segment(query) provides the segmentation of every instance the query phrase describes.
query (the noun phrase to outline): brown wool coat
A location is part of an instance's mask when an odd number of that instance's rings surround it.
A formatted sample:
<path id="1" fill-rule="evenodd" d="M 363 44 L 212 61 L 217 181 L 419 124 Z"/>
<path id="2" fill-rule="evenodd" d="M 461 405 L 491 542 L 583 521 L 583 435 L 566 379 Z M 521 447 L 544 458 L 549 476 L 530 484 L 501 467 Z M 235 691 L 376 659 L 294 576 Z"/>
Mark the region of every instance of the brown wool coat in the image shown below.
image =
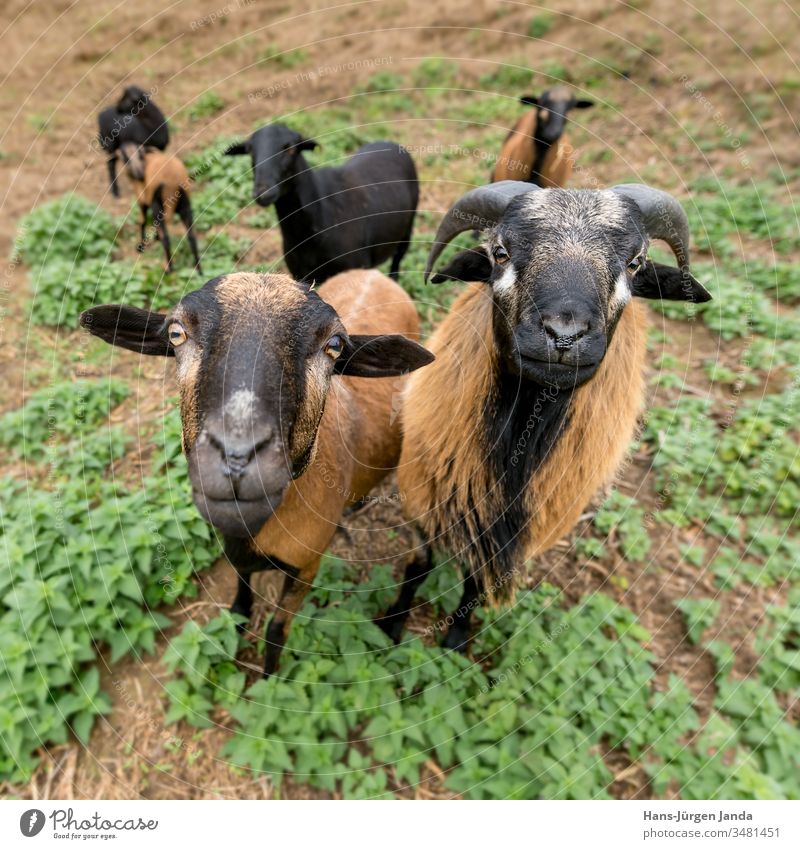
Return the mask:
<path id="1" fill-rule="evenodd" d="M 476 561 L 476 550 L 472 543 L 505 510 L 504 497 L 487 457 L 484 404 L 491 395 L 498 368 L 492 330 L 492 292 L 484 283 L 474 283 L 462 292 L 427 345 L 437 358 L 432 364 L 409 376 L 403 404 L 404 442 L 398 470 L 399 486 L 407 519 L 417 522 L 433 545 L 453 556 L 478 578 L 490 599 L 505 600 L 513 594 L 513 585 L 496 586 L 487 565 Z M 606 355 L 594 378 L 574 392 L 565 429 L 539 470 L 532 475 L 523 496 L 529 520 L 516 553 L 515 573 L 518 578 L 525 560 L 544 551 L 570 531 L 593 495 L 614 476 L 632 439 L 643 403 L 647 321 L 645 308 L 635 300 L 626 306 Z"/>
<path id="2" fill-rule="evenodd" d="M 533 168 L 536 154 L 536 143 L 534 139 L 537 117 L 537 109 L 531 109 L 519 119 L 504 142 L 491 181 L 514 180 L 525 181 L 529 179 Z M 562 135 L 556 143 L 551 145 L 543 161 L 539 183 L 544 188 L 565 187 L 571 177 L 574 161 L 574 151 L 566 136 Z"/>
<path id="3" fill-rule="evenodd" d="M 188 171 L 182 161 L 176 157 L 149 147 L 143 154 L 144 163 L 142 179 L 137 179 L 131 168 L 126 169 L 135 189 L 138 205 L 150 208 L 157 191 L 161 187 L 161 195 L 164 208 L 164 220 L 168 223 L 172 220 L 181 192 L 190 193 L 191 181 Z"/>

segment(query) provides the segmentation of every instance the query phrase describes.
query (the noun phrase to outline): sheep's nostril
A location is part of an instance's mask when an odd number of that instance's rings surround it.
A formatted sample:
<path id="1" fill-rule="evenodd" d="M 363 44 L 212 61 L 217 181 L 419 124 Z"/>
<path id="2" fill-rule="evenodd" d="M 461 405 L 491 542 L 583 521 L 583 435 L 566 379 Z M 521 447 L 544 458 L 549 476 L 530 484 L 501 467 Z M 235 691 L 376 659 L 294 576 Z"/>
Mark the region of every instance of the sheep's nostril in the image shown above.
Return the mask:
<path id="1" fill-rule="evenodd" d="M 231 476 L 239 476 L 243 474 L 254 455 L 255 451 L 247 452 L 235 452 L 228 451 L 224 456 L 224 461 L 226 468 L 226 472 Z"/>
<path id="2" fill-rule="evenodd" d="M 273 442 L 275 431 L 272 426 L 266 425 L 260 429 L 257 434 L 252 434 L 252 439 L 240 441 L 230 437 L 224 439 L 211 432 L 207 432 L 208 442 L 218 452 L 221 463 L 221 470 L 225 476 L 238 478 L 243 476 L 259 452 Z"/>
<path id="3" fill-rule="evenodd" d="M 543 317 L 542 322 L 545 332 L 557 350 L 565 350 L 570 348 L 587 333 L 590 327 L 589 321 L 585 319 L 577 319 L 572 316 L 567 317 L 556 316 L 552 317 Z"/>

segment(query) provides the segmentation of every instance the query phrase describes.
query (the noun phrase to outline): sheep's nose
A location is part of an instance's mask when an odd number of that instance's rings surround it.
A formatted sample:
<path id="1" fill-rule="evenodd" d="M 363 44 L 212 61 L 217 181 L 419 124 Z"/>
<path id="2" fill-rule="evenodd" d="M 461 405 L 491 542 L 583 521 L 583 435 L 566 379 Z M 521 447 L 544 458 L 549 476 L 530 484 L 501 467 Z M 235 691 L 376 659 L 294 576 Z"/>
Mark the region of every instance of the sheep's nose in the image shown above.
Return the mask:
<path id="1" fill-rule="evenodd" d="M 270 205 L 278 199 L 278 187 L 260 184 L 255 186 L 253 192 L 253 198 L 259 205 L 266 206 Z"/>
<path id="2" fill-rule="evenodd" d="M 557 350 L 568 350 L 590 330 L 590 323 L 588 319 L 570 314 L 561 314 L 553 316 L 543 316 L 542 323 L 549 340 Z"/>
<path id="3" fill-rule="evenodd" d="M 274 430 L 270 425 L 264 425 L 258 429 L 257 433 L 250 434 L 251 439 L 237 438 L 229 434 L 220 434 L 209 431 L 208 436 L 209 441 L 220 454 L 222 461 L 222 470 L 225 475 L 232 478 L 242 477 L 260 450 L 273 442 Z"/>

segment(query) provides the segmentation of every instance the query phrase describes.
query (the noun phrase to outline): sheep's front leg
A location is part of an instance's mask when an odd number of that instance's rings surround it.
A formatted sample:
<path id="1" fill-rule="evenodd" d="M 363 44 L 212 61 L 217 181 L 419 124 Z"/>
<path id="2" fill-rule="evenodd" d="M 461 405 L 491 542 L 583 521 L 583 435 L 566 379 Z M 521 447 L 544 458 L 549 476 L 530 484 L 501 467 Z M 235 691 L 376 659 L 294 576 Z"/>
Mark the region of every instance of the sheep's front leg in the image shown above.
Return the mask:
<path id="1" fill-rule="evenodd" d="M 266 647 L 264 671 L 264 678 L 268 677 L 276 671 L 283 648 L 287 639 L 292 619 L 300 607 L 311 586 L 319 565 L 319 559 L 315 564 L 300 570 L 296 570 L 284 567 L 285 578 L 282 594 L 277 606 L 277 610 L 267 626 L 266 633 Z"/>
<path id="2" fill-rule="evenodd" d="M 268 559 L 254 551 L 247 540 L 226 536 L 224 548 L 226 557 L 237 573 L 237 592 L 230 609 L 231 613 L 243 616 L 249 620 L 252 612 L 253 600 L 253 594 L 251 579 L 254 572 L 261 571 L 272 567 L 272 563 Z M 237 626 L 240 632 L 244 631 L 247 623 L 243 623 Z"/>
<path id="3" fill-rule="evenodd" d="M 145 251 L 147 243 L 146 232 L 148 213 L 148 208 L 146 204 L 140 204 L 140 241 L 137 247 L 137 251 L 141 253 Z"/>
<path id="4" fill-rule="evenodd" d="M 414 558 L 407 566 L 399 595 L 397 599 L 384 615 L 374 621 L 395 643 L 399 643 L 406 621 L 410 613 L 412 603 L 419 587 L 433 568 L 433 558 L 430 546 L 424 544 L 418 548 Z"/>
<path id="5" fill-rule="evenodd" d="M 111 191 L 113 196 L 116 198 L 120 198 L 120 192 L 117 180 L 116 170 L 117 158 L 116 154 L 112 154 L 107 160 L 107 165 Z"/>
<path id="6" fill-rule="evenodd" d="M 470 635 L 472 613 L 480 602 L 480 594 L 477 583 L 472 574 L 468 574 L 464 580 L 461 600 L 457 609 L 452 615 L 452 623 L 442 643 L 444 647 L 463 653 L 467 651 Z"/>
<path id="7" fill-rule="evenodd" d="M 230 609 L 230 613 L 242 616 L 249 620 L 252 613 L 253 599 L 253 594 L 251 582 L 251 573 L 237 570 L 237 592 Z M 239 623 L 237 627 L 241 634 L 244 630 L 247 623 Z"/>
<path id="8" fill-rule="evenodd" d="M 176 209 L 185 226 L 188 240 L 195 263 L 195 267 L 200 275 L 202 271 L 194 229 L 193 213 L 188 194 L 184 191 L 181 192 Z"/>
<path id="9" fill-rule="evenodd" d="M 165 268 L 166 272 L 171 273 L 173 269 L 170 241 L 165 220 L 165 210 L 162 202 L 159 196 L 153 200 L 152 208 L 154 224 L 158 235 L 163 245 L 165 253 Z"/>

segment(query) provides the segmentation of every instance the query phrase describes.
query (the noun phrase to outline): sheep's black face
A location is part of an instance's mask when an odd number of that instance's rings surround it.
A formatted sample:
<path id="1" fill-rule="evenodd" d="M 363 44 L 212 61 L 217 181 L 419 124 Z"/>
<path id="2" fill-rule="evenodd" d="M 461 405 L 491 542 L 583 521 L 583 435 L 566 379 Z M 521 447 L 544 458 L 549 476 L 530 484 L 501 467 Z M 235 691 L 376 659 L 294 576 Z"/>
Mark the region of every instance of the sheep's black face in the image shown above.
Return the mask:
<path id="1" fill-rule="evenodd" d="M 336 359 L 342 354 L 347 337 L 336 311 L 306 287 L 285 276 L 236 273 L 208 282 L 202 289 L 187 295 L 167 318 L 167 332 L 174 348 L 181 398 L 184 446 L 196 505 L 205 518 L 228 536 L 254 535 L 281 502 L 289 482 L 303 472 L 313 457 L 317 434 Z"/>
<path id="2" fill-rule="evenodd" d="M 584 109 L 593 106 L 593 102 L 586 100 L 578 100 L 570 90 L 564 87 L 556 87 L 545 91 L 539 96 L 531 95 L 523 96 L 520 100 L 522 104 L 534 106 L 537 110 L 536 133 L 536 139 L 547 144 L 554 144 L 562 135 L 566 122 L 567 113 L 574 108 Z"/>
<path id="3" fill-rule="evenodd" d="M 592 378 L 604 357 L 622 310 L 631 298 L 633 278 L 644 261 L 647 247 L 639 212 L 635 205 L 609 192 L 549 190 L 531 194 L 511 202 L 500 225 L 492 232 L 486 249 L 489 257 L 488 280 L 493 290 L 495 335 L 500 353 L 510 370 L 528 380 L 562 388 L 579 385 Z"/>
<path id="4" fill-rule="evenodd" d="M 290 189 L 291 181 L 301 164 L 299 160 L 302 151 L 312 149 L 317 146 L 317 142 L 305 138 L 300 134 L 282 125 L 274 124 L 260 128 L 244 143 L 233 145 L 226 150 L 227 155 L 251 155 L 254 175 L 253 197 L 259 205 L 266 207 L 273 204 Z"/>

